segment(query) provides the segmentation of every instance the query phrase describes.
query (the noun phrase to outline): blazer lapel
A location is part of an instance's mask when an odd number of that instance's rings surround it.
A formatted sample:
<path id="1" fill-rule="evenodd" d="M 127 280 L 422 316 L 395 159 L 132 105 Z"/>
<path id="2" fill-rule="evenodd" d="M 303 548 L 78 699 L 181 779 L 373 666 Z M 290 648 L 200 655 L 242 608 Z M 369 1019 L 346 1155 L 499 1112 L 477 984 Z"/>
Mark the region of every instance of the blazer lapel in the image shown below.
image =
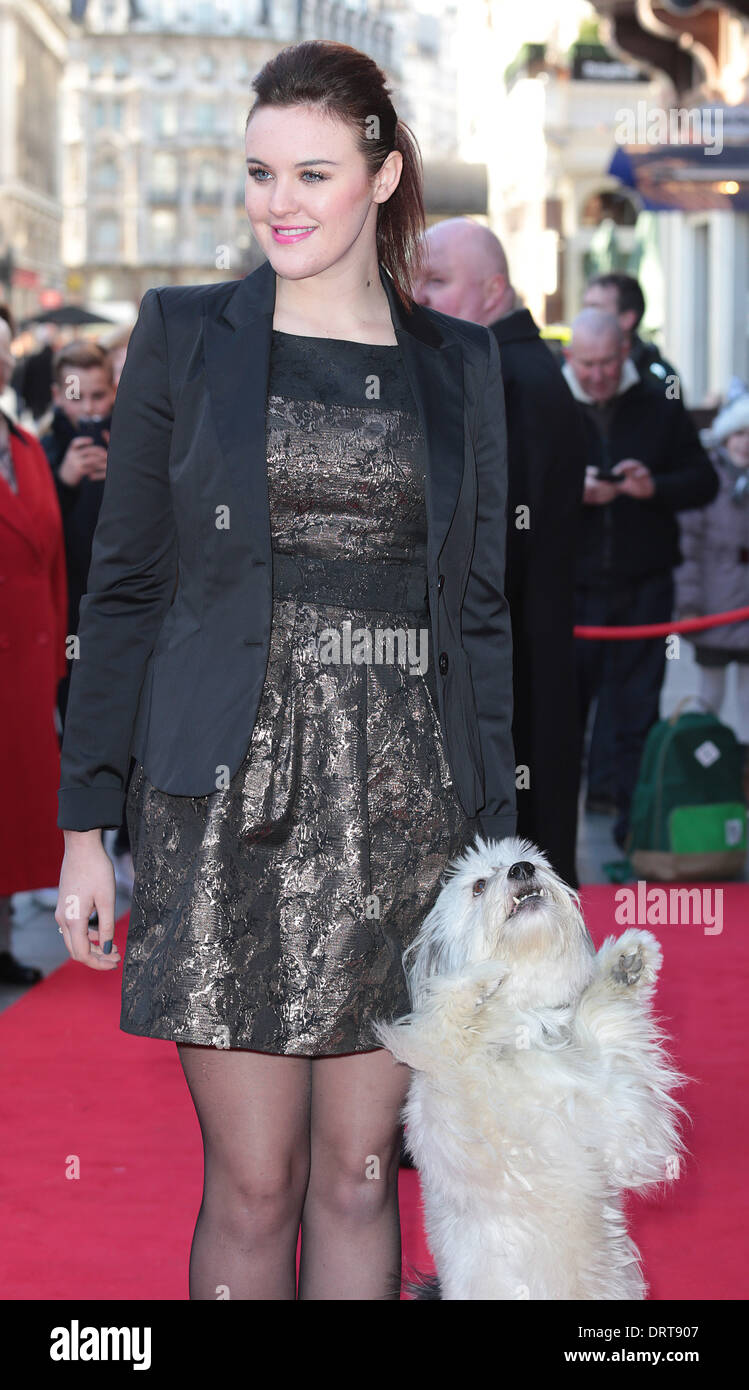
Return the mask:
<path id="1" fill-rule="evenodd" d="M 217 317 L 205 317 L 204 334 L 207 378 L 219 440 L 239 493 L 245 500 L 250 516 L 261 516 L 267 511 L 266 406 L 276 279 L 269 259 L 238 282 Z M 463 355 L 459 344 L 448 342 L 432 319 L 416 304 L 410 314 L 402 304 L 389 275 L 380 264 L 380 278 L 388 298 L 395 332 L 424 432 L 427 459 L 426 494 L 429 565 L 434 568 L 451 522 L 460 490 L 465 456 L 463 372 Z"/>

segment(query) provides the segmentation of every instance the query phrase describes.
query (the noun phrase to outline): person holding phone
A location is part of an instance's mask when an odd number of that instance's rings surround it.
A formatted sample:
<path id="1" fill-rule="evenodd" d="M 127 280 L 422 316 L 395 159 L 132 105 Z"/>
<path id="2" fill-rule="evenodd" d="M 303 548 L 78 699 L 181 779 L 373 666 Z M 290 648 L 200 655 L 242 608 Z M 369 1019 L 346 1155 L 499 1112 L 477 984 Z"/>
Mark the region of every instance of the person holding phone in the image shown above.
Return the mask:
<path id="1" fill-rule="evenodd" d="M 718 491 L 718 478 L 679 396 L 670 397 L 659 383 L 641 377 L 628 355 L 629 340 L 615 315 L 588 306 L 575 317 L 563 372 L 583 417 L 588 437 L 576 580 L 576 624 L 586 626 L 648 625 L 671 620 L 674 601 L 673 570 L 681 560 L 677 513 L 707 505 Z M 617 819 L 612 830 L 618 848 L 627 849 L 632 798 L 647 733 L 657 719 L 666 658 L 664 640 L 647 638 L 628 640 L 577 641 L 577 670 L 581 728 L 584 732 L 592 704 L 604 686 L 611 691 L 611 723 L 616 784 Z"/>
<path id="2" fill-rule="evenodd" d="M 102 499 L 106 472 L 109 429 L 116 392 L 111 364 L 107 353 L 95 343 L 75 340 L 58 350 L 53 361 L 53 406 L 50 418 L 40 427 L 40 441 L 52 469 L 63 519 L 68 587 L 68 634 L 77 634 L 81 597 L 85 594 L 94 534 Z M 72 664 L 69 659 L 67 673 L 58 687 L 58 709 L 64 726 Z"/>

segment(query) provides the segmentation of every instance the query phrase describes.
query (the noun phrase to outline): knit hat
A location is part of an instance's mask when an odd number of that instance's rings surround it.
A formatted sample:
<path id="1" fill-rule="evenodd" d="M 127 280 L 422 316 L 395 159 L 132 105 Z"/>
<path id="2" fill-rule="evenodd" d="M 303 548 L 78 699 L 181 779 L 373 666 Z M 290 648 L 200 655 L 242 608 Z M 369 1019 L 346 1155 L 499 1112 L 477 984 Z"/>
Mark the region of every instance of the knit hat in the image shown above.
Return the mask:
<path id="1" fill-rule="evenodd" d="M 718 413 L 708 431 L 710 444 L 715 445 L 722 443 L 732 434 L 745 429 L 749 429 L 749 392 L 736 398 L 728 404 Z"/>

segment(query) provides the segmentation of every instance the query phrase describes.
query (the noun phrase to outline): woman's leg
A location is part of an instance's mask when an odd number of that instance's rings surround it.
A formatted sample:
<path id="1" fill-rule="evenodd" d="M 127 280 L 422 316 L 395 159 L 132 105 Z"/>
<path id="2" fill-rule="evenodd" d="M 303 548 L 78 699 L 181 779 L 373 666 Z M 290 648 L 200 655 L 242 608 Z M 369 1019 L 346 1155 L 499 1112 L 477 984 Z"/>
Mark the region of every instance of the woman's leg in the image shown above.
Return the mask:
<path id="1" fill-rule="evenodd" d="M 395 1063 L 389 1051 L 380 1048 L 372 1052 L 312 1058 L 311 1118 L 311 1168 L 302 1217 L 302 1244 L 299 1283 L 299 1300 L 369 1300 L 397 1298 L 401 1267 L 401 1250 L 398 1184 L 400 1145 L 400 1113 L 411 1076 L 408 1067 Z"/>
<path id="2" fill-rule="evenodd" d="M 191 1248 L 189 1289 L 191 1300 L 214 1300 L 223 1296 L 236 1300 L 294 1300 L 296 1295 L 296 1246 L 309 1169 L 310 1058 L 183 1044 L 176 1044 L 200 1124 L 204 1149 L 204 1191 Z"/>

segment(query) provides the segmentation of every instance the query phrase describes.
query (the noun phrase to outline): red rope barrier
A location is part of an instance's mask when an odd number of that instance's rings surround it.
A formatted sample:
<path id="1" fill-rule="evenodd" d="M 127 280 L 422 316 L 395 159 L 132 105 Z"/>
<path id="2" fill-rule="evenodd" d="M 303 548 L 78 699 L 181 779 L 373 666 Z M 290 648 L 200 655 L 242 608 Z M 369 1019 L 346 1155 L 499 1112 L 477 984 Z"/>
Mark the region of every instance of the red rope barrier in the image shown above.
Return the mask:
<path id="1" fill-rule="evenodd" d="M 576 637 L 592 640 L 603 639 L 620 640 L 661 637 L 703 630 L 749 619 L 749 607 L 744 607 L 718 614 L 667 623 L 661 623 L 649 625 L 612 627 L 602 626 L 575 626 L 572 631 Z"/>

